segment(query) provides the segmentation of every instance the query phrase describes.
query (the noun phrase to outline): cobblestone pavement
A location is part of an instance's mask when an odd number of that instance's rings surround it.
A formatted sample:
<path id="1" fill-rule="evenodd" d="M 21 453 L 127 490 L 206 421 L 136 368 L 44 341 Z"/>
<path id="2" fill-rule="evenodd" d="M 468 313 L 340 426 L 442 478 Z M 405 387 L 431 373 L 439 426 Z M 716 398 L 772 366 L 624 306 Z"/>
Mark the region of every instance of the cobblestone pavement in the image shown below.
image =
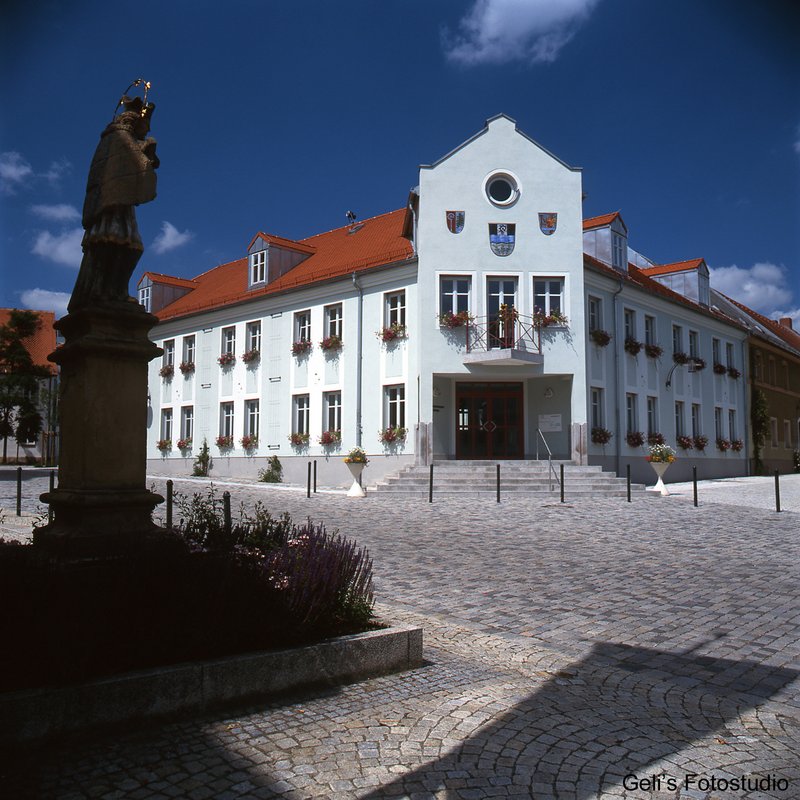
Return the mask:
<path id="1" fill-rule="evenodd" d="M 320 520 L 367 545 L 374 560 L 380 615 L 386 619 L 424 626 L 426 664 L 422 668 L 324 692 L 308 692 L 215 715 L 178 721 L 102 739 L 81 738 L 16 759 L 3 773 L 7 797 L 84 798 L 343 798 L 526 798 L 591 800 L 597 798 L 798 800 L 800 792 L 800 514 L 707 503 L 696 509 L 681 499 L 641 496 L 561 503 L 515 497 L 496 502 L 372 496 L 355 501 L 338 494 L 306 494 L 257 485 L 228 487 L 235 505 L 261 498 L 271 510 Z M 198 483 L 177 484 L 179 491 L 195 491 Z"/>

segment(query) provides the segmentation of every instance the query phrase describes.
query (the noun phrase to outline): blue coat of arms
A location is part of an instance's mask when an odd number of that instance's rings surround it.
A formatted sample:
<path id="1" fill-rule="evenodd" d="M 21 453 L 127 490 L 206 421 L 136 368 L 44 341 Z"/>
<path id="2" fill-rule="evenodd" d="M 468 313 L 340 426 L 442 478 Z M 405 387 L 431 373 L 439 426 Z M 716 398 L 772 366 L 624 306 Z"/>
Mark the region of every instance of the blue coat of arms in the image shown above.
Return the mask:
<path id="1" fill-rule="evenodd" d="M 489 234 L 490 246 L 493 252 L 498 256 L 508 256 L 513 252 L 515 244 L 515 223 L 489 223 Z"/>
<path id="2" fill-rule="evenodd" d="M 461 233 L 464 227 L 465 221 L 465 211 L 447 210 L 446 213 L 446 220 L 447 226 L 451 233 L 456 234 Z"/>
<path id="3" fill-rule="evenodd" d="M 556 231 L 557 225 L 557 213 L 553 212 L 549 212 L 545 213 L 539 213 L 539 223 L 541 232 L 546 235 L 551 235 Z"/>

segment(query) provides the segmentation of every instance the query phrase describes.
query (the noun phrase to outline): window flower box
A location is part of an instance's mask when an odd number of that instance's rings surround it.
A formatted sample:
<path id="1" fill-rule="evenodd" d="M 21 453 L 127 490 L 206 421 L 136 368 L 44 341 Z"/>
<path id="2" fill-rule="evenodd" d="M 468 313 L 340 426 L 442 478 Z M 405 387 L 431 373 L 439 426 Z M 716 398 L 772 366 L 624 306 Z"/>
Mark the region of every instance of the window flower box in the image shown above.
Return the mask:
<path id="1" fill-rule="evenodd" d="M 731 441 L 731 449 L 735 452 L 740 452 L 744 446 L 744 442 L 738 439 Z"/>
<path id="2" fill-rule="evenodd" d="M 729 440 L 722 438 L 717 438 L 716 443 L 717 449 L 723 452 L 725 452 L 731 448 L 731 443 Z"/>
<path id="3" fill-rule="evenodd" d="M 741 376 L 741 372 L 736 368 L 732 366 L 728 366 L 727 371 L 728 375 L 733 379 L 737 379 Z"/>
<path id="4" fill-rule="evenodd" d="M 240 440 L 241 447 L 245 450 L 251 450 L 255 449 L 258 445 L 258 437 L 254 435 L 244 435 Z"/>
<path id="5" fill-rule="evenodd" d="M 220 435 L 216 437 L 215 443 L 220 450 L 225 450 L 233 448 L 233 436 L 229 435 Z"/>
<path id="6" fill-rule="evenodd" d="M 604 445 L 609 443 L 612 437 L 612 433 L 604 428 L 596 427 L 591 429 L 591 439 L 592 443 L 597 444 Z"/>
<path id="7" fill-rule="evenodd" d="M 407 429 L 403 427 L 388 427 L 378 432 L 380 441 L 386 444 L 393 444 L 405 440 L 407 433 Z"/>
<path id="8" fill-rule="evenodd" d="M 302 339 L 292 343 L 292 354 L 297 357 L 307 354 L 313 348 L 313 343 L 309 340 Z"/>
<path id="9" fill-rule="evenodd" d="M 156 447 L 163 453 L 166 453 L 172 450 L 172 439 L 161 439 L 157 441 Z"/>
<path id="10" fill-rule="evenodd" d="M 337 335 L 332 335 L 321 340 L 319 344 L 320 348 L 325 352 L 329 352 L 341 350 L 343 346 L 343 343 L 341 337 Z"/>
<path id="11" fill-rule="evenodd" d="M 665 445 L 665 438 L 663 434 L 656 432 L 650 433 L 647 437 L 647 441 L 650 446 L 658 446 Z"/>
<path id="12" fill-rule="evenodd" d="M 590 331 L 589 335 L 594 344 L 601 347 L 605 347 L 611 342 L 611 334 L 604 330 L 600 329 L 595 329 Z"/>
<path id="13" fill-rule="evenodd" d="M 646 357 L 653 359 L 659 359 L 663 353 L 663 348 L 656 344 L 645 344 L 644 346 Z"/>
<path id="14" fill-rule="evenodd" d="M 180 371 L 184 376 L 195 372 L 195 363 L 192 361 L 182 361 L 179 366 Z"/>
<path id="15" fill-rule="evenodd" d="M 192 446 L 192 438 L 182 438 L 177 441 L 177 448 L 182 451 L 190 450 Z"/>
<path id="16" fill-rule="evenodd" d="M 628 445 L 633 448 L 639 447 L 643 446 L 645 439 L 644 434 L 640 432 L 631 431 L 626 434 L 626 441 Z"/>
<path id="17" fill-rule="evenodd" d="M 308 445 L 310 437 L 308 433 L 292 432 L 288 438 L 292 446 L 297 447 L 303 447 Z"/>
<path id="18" fill-rule="evenodd" d="M 694 447 L 696 450 L 703 452 L 708 443 L 708 437 L 703 435 L 699 435 L 694 437 L 693 441 Z"/>
<path id="19" fill-rule="evenodd" d="M 677 351 L 672 353 L 673 363 L 680 365 L 686 365 L 689 361 L 689 357 L 685 352 Z"/>
<path id="20" fill-rule="evenodd" d="M 367 464 L 369 461 L 365 452 L 361 447 L 355 447 L 348 452 L 347 456 L 344 457 L 343 462 L 350 464 L 354 463 L 361 464 Z"/>
<path id="21" fill-rule="evenodd" d="M 713 365 L 713 370 L 714 374 L 719 375 L 725 375 L 727 372 L 727 367 L 723 364 L 716 362 Z"/>
<path id="22" fill-rule="evenodd" d="M 626 352 L 633 356 L 637 356 L 641 350 L 643 346 L 643 344 L 637 340 L 631 337 L 626 337 L 624 344 L 624 348 Z"/>
<path id="23" fill-rule="evenodd" d="M 242 353 L 241 360 L 246 364 L 257 363 L 260 359 L 260 351 L 257 349 L 253 349 Z"/>
<path id="24" fill-rule="evenodd" d="M 539 327 L 547 327 L 559 325 L 566 325 L 568 321 L 567 317 L 561 312 L 557 310 L 552 311 L 548 314 L 537 307 L 534 309 L 533 320 L 535 325 Z"/>
<path id="25" fill-rule="evenodd" d="M 694 371 L 700 371 L 705 369 L 707 365 L 705 360 L 701 358 L 697 357 L 691 357 L 691 361 L 693 365 Z"/>
<path id="26" fill-rule="evenodd" d="M 683 436 L 678 436 L 676 440 L 679 447 L 684 450 L 688 450 L 693 449 L 694 445 L 694 440 L 691 436 L 681 435 Z"/>
<path id="27" fill-rule="evenodd" d="M 319 444 L 325 447 L 331 447 L 340 444 L 341 440 L 341 432 L 338 430 L 332 430 L 330 431 L 323 431 L 321 435 L 318 438 Z"/>
<path id="28" fill-rule="evenodd" d="M 158 374 L 164 379 L 168 380 L 172 378 L 174 374 L 174 365 L 170 364 L 165 364 L 167 365 L 162 366 Z"/>
<path id="29" fill-rule="evenodd" d="M 438 320 L 441 327 L 452 329 L 462 327 L 469 323 L 473 318 L 468 311 L 461 311 L 454 314 L 452 311 L 446 311 L 438 315 Z"/>
<path id="30" fill-rule="evenodd" d="M 385 343 L 390 343 L 398 340 L 407 338 L 407 331 L 406 326 L 398 323 L 393 323 L 392 325 L 383 328 L 376 333 L 376 336 Z"/>
<path id="31" fill-rule="evenodd" d="M 236 360 L 236 356 L 232 353 L 223 353 L 217 358 L 218 362 L 221 367 L 228 367 L 234 364 Z"/>

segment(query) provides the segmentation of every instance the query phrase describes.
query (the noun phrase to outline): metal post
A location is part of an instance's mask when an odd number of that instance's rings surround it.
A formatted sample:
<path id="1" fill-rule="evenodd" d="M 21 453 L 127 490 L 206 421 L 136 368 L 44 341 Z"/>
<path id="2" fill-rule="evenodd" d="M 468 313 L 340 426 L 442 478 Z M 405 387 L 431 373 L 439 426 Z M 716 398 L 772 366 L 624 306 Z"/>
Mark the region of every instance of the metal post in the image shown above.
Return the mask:
<path id="1" fill-rule="evenodd" d="M 627 485 L 627 502 L 631 503 L 631 465 L 627 463 L 626 467 Z"/>
<path id="2" fill-rule="evenodd" d="M 432 464 L 430 465 L 429 484 L 429 503 L 433 503 L 433 483 L 434 465 Z"/>
<path id="3" fill-rule="evenodd" d="M 780 498 L 779 470 L 775 470 L 774 477 L 775 475 L 775 492 L 776 512 L 781 513 Z"/>
<path id="4" fill-rule="evenodd" d="M 500 503 L 500 464 L 496 464 L 496 499 L 497 503 Z"/>
<path id="5" fill-rule="evenodd" d="M 223 494 L 224 527 L 226 534 L 230 535 L 232 530 L 231 508 L 230 501 L 230 493 L 226 490 Z"/>
<path id="6" fill-rule="evenodd" d="M 21 508 L 22 486 L 22 467 L 17 467 L 17 483 L 16 506 L 16 516 L 21 516 Z"/>
<path id="7" fill-rule="evenodd" d="M 170 478 L 166 483 L 167 496 L 166 497 L 166 525 L 167 529 L 172 529 L 173 507 L 173 482 Z"/>
<path id="8" fill-rule="evenodd" d="M 316 458 L 313 463 L 313 493 L 317 493 L 317 463 Z"/>
<path id="9" fill-rule="evenodd" d="M 698 507 L 698 496 L 697 473 L 697 467 L 693 465 L 692 469 L 693 473 L 693 499 L 694 507 Z"/>
<path id="10" fill-rule="evenodd" d="M 560 466 L 560 502 L 563 503 L 565 502 L 564 474 L 564 465 L 563 462 Z"/>
<path id="11" fill-rule="evenodd" d="M 310 498 L 311 494 L 311 474 L 312 468 L 310 460 L 307 466 L 307 498 Z"/>
<path id="12" fill-rule="evenodd" d="M 55 487 L 55 471 L 50 469 L 49 478 L 49 491 L 52 493 Z M 48 523 L 52 523 L 54 518 L 54 511 L 51 503 L 48 510 Z"/>

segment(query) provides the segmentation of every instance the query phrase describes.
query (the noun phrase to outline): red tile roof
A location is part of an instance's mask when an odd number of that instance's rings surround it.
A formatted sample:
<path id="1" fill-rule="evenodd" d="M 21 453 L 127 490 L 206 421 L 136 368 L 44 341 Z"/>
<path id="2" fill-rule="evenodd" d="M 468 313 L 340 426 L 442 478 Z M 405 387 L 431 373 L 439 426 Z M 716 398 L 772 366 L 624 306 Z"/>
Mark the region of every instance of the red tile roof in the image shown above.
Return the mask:
<path id="1" fill-rule="evenodd" d="M 47 367 L 51 374 L 57 374 L 57 366 L 47 360 L 47 355 L 53 352 L 56 348 L 56 333 L 54 327 L 55 313 L 47 311 L 35 311 L 40 320 L 40 326 L 34 335 L 22 340 L 35 365 Z M 6 325 L 10 319 L 12 309 L 0 309 L 0 325 Z"/>
<path id="2" fill-rule="evenodd" d="M 699 258 L 668 264 L 660 265 L 656 265 L 652 267 L 640 269 L 648 276 L 654 276 L 696 270 L 704 263 L 704 258 Z"/>
<path id="3" fill-rule="evenodd" d="M 288 239 L 274 235 L 259 232 L 251 241 L 248 250 L 256 239 L 260 238 L 270 244 L 301 253 L 312 254 L 316 252 L 314 247 L 298 241 Z"/>
<path id="4" fill-rule="evenodd" d="M 583 230 L 585 231 L 610 225 L 616 218 L 621 218 L 620 212 L 613 212 L 613 213 L 592 217 L 583 220 Z M 622 223 L 625 228 L 624 221 Z"/>
<path id="5" fill-rule="evenodd" d="M 724 297 L 735 306 L 740 309 L 795 350 L 800 350 L 800 334 L 797 332 L 783 325 L 777 320 L 770 319 L 739 302 L 723 294 Z"/>
<path id="6" fill-rule="evenodd" d="M 312 254 L 305 260 L 263 288 L 248 290 L 247 257 L 214 268 L 194 278 L 192 282 L 196 288 L 159 311 L 156 315 L 162 320 L 171 319 L 345 276 L 352 273 L 400 262 L 413 256 L 412 244 L 402 236 L 405 208 L 364 220 L 353 226 L 347 226 L 306 238 L 297 242 L 261 233 L 257 235 L 277 245 Z"/>
<path id="7" fill-rule="evenodd" d="M 181 278 L 174 276 L 151 272 L 145 272 L 142 277 L 142 278 L 149 277 L 153 283 L 157 283 L 177 286 L 183 288 L 194 288 L 197 284 L 195 280 Z M 139 283 L 141 284 L 141 278 Z"/>

